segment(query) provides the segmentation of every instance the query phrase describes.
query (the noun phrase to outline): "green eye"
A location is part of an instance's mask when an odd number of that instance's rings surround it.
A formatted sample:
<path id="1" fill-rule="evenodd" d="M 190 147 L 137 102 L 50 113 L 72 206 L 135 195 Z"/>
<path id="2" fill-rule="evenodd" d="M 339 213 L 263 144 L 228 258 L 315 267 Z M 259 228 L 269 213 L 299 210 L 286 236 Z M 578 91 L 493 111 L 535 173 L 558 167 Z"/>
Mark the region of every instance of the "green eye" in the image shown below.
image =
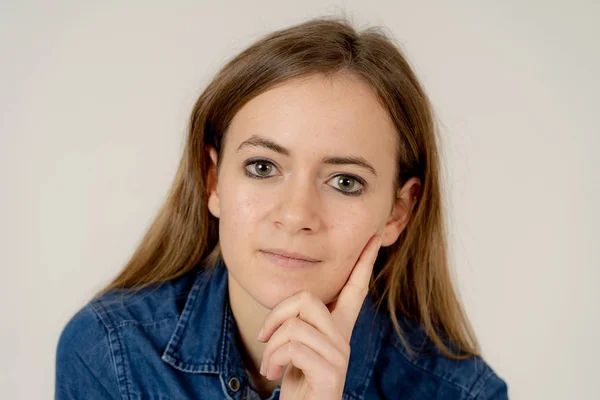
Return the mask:
<path id="1" fill-rule="evenodd" d="M 258 175 L 263 176 L 268 176 L 272 170 L 272 166 L 271 164 L 259 161 L 253 164 L 254 165 L 254 169 L 257 173 Z"/>
<path id="2" fill-rule="evenodd" d="M 341 189 L 346 190 L 350 190 L 354 187 L 356 182 L 354 179 L 340 175 L 337 179 L 337 181 Z"/>
<path id="3" fill-rule="evenodd" d="M 247 176 L 253 178 L 258 179 L 269 178 L 272 171 L 274 167 L 273 163 L 266 160 L 258 160 L 249 160 L 245 163 L 244 167 L 244 171 Z"/>
<path id="4" fill-rule="evenodd" d="M 336 175 L 332 180 L 334 183 L 334 187 L 341 192 L 346 195 L 353 195 L 357 196 L 363 193 L 363 189 L 361 188 L 365 185 L 361 182 L 359 182 L 359 179 L 355 177 L 347 175 Z M 359 187 L 355 190 L 352 190 L 357 186 L 357 182 Z"/>

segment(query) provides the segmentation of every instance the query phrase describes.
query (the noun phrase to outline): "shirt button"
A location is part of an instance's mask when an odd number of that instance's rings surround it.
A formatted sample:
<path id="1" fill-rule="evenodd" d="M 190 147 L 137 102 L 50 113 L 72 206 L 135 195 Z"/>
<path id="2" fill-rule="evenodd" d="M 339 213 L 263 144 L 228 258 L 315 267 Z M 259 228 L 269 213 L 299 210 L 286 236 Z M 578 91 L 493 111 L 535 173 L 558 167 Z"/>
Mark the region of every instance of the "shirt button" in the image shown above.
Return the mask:
<path id="1" fill-rule="evenodd" d="M 237 392 L 240 388 L 240 382 L 238 378 L 234 377 L 232 377 L 229 381 L 228 383 L 229 387 L 233 392 Z"/>

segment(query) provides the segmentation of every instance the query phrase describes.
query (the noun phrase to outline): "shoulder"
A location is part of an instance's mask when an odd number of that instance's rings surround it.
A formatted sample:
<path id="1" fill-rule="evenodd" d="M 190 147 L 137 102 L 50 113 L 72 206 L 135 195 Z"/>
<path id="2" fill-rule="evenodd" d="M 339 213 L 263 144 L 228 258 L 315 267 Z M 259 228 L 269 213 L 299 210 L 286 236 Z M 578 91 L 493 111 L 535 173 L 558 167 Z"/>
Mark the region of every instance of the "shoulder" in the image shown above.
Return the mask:
<path id="1" fill-rule="evenodd" d="M 106 336 L 106 330 L 101 321 L 96 314 L 88 304 L 77 312 L 68 322 L 61 333 L 58 343 L 58 360 L 60 362 L 64 358 L 76 353 L 80 356 L 82 352 L 87 353 L 93 352 L 103 341 Z M 92 344 L 92 346 L 85 346 L 85 344 Z"/>
<path id="2" fill-rule="evenodd" d="M 120 394 L 127 386 L 123 380 L 123 332 L 139 332 L 138 337 L 153 340 L 142 330 L 154 328 L 157 323 L 168 330 L 168 326 L 176 322 L 187 296 L 190 281 L 197 274 L 189 273 L 178 279 L 136 291 L 126 292 L 113 291 L 92 300 L 74 314 L 67 323 L 60 334 L 56 350 L 56 398 L 120 398 Z"/>
<path id="3" fill-rule="evenodd" d="M 404 380 L 410 386 L 417 382 L 420 387 L 414 389 L 421 394 L 426 394 L 432 398 L 461 398 L 482 400 L 487 399 L 507 399 L 507 384 L 482 357 L 475 356 L 460 360 L 453 359 L 442 353 L 426 335 L 423 329 L 415 321 L 404 318 L 399 321 L 405 341 L 412 349 L 410 353 L 392 325 L 388 329 L 384 343 L 383 357 L 387 359 L 384 363 L 405 375 Z"/>
<path id="4" fill-rule="evenodd" d="M 114 360 L 112 356 L 111 346 L 106 328 L 93 310 L 88 304 L 77 312 L 69 321 L 61 333 L 56 350 L 56 364 L 55 399 L 70 399 L 79 398 L 90 393 L 98 398 L 119 398 Z"/>
<path id="5" fill-rule="evenodd" d="M 150 325 L 171 319 L 177 319 L 181 313 L 197 272 L 192 271 L 176 279 L 149 286 L 139 290 L 112 291 L 92 300 L 87 306 L 95 315 L 107 331 L 126 325 Z"/>
<path id="6" fill-rule="evenodd" d="M 189 293 L 190 287 L 198 273 L 194 270 L 176 279 L 147 287 L 138 290 L 112 291 L 93 299 L 82 308 L 68 321 L 61 334 L 59 341 L 59 350 L 66 348 L 89 352 L 93 347 L 105 342 L 111 337 L 111 333 L 120 327 L 128 325 L 150 325 L 171 319 L 176 320 L 179 316 Z"/>

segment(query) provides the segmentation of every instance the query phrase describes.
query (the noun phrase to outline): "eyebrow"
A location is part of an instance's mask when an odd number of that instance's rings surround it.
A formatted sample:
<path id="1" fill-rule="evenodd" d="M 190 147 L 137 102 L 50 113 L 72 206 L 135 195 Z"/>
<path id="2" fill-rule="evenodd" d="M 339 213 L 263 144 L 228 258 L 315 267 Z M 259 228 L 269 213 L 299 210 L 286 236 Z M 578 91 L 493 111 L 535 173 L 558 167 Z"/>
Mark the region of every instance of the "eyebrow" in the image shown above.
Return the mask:
<path id="1" fill-rule="evenodd" d="M 247 147 L 253 148 L 257 147 L 261 148 L 265 148 L 286 156 L 291 156 L 291 151 L 271 140 L 265 137 L 258 135 L 252 135 L 251 137 L 240 144 L 235 152 L 238 152 Z M 322 157 L 321 163 L 333 165 L 355 165 L 364 168 L 376 176 L 378 175 L 375 169 L 364 157 L 350 155 L 348 156 Z"/>

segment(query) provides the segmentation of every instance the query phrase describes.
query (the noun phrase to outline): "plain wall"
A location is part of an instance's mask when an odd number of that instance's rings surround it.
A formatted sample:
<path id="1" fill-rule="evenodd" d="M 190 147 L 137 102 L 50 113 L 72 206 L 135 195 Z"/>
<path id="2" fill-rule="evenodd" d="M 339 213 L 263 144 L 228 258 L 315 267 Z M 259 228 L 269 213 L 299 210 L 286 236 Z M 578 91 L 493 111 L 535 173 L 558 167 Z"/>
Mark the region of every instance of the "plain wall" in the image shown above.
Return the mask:
<path id="1" fill-rule="evenodd" d="M 600 399 L 597 376 L 600 353 L 598 233 L 600 194 L 599 165 L 594 156 L 600 149 L 598 122 L 600 8 L 597 2 L 571 1 L 438 2 L 305 0 L 301 2 L 262 1 L 222 2 L 84 2 L 4 1 L 0 6 L 0 186 L 1 336 L 0 381 L 2 398 L 40 399 L 53 397 L 55 352 L 58 336 L 69 318 L 123 267 L 155 215 L 173 179 L 183 147 L 188 117 L 196 97 L 222 64 L 262 34 L 321 15 L 347 13 L 359 27 L 383 24 L 396 37 L 429 93 L 439 119 L 444 156 L 451 255 L 460 292 L 489 364 L 508 382 L 511 399 Z"/>

